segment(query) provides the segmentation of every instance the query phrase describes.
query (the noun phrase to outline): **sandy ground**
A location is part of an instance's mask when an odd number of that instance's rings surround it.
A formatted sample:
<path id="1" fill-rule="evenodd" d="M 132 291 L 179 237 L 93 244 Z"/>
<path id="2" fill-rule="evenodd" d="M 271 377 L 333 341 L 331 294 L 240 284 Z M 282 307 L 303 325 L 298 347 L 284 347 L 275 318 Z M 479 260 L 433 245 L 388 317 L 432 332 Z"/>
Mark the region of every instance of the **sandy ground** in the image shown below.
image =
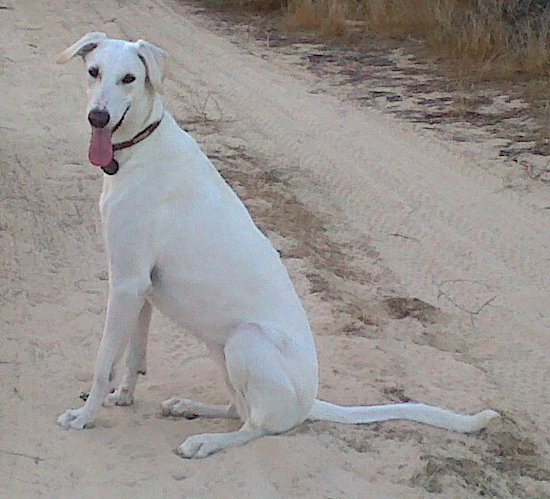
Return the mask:
<path id="1" fill-rule="evenodd" d="M 1 243 L 0 432 L 0 496 L 12 498 L 165 497 L 313 498 L 550 497 L 549 312 L 550 235 L 547 228 L 550 204 L 545 186 L 517 173 L 482 139 L 458 144 L 329 91 L 326 79 L 245 37 L 231 40 L 183 2 L 164 1 L 1 0 L 1 145 L 0 239 Z M 104 409 L 92 431 L 65 431 L 54 425 L 57 414 L 80 403 L 79 394 L 88 390 L 105 310 L 106 270 L 97 206 L 102 175 L 86 161 L 88 130 L 84 114 L 83 70 L 80 62 L 58 68 L 52 57 L 87 31 L 103 30 L 114 36 L 148 39 L 169 51 L 172 57 L 166 91 L 167 104 L 185 128 L 196 136 L 284 257 L 313 323 L 321 365 L 320 396 L 345 404 L 416 400 L 473 412 L 491 406 L 505 416 L 481 434 L 465 436 L 410 423 L 398 422 L 355 427 L 325 423 L 306 423 L 288 434 L 265 438 L 199 461 L 181 460 L 170 451 L 192 433 L 235 429 L 235 421 L 161 418 L 158 403 L 175 394 L 213 402 L 225 400 L 223 381 L 200 344 L 158 315 L 153 320 L 146 377 L 139 383 L 134 407 Z"/>

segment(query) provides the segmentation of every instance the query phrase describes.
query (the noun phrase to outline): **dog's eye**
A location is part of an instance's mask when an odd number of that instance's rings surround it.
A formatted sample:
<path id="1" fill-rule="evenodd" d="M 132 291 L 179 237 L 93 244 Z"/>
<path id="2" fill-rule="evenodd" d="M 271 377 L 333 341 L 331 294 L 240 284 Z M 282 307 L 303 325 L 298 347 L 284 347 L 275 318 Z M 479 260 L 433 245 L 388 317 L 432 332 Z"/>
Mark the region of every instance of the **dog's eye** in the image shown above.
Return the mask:
<path id="1" fill-rule="evenodd" d="M 92 66 L 94 67 L 89 68 L 88 72 L 93 78 L 97 78 L 99 71 L 97 67 L 96 66 Z"/>
<path id="2" fill-rule="evenodd" d="M 121 81 L 125 84 L 128 84 L 134 81 L 136 78 L 134 75 L 127 73 Z"/>

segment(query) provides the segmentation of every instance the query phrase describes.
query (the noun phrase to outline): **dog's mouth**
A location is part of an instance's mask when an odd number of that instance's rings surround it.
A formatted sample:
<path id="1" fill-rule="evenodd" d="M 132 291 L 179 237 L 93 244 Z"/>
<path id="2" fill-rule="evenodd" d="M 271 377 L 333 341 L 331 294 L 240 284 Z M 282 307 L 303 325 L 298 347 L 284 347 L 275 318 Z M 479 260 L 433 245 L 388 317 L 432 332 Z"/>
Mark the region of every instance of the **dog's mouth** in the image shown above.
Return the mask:
<path id="1" fill-rule="evenodd" d="M 121 126 L 130 106 L 129 104 L 119 121 L 112 129 L 91 127 L 91 136 L 89 148 L 89 159 L 92 164 L 102 167 L 107 167 L 113 160 L 113 151 L 112 136 L 117 129 Z"/>

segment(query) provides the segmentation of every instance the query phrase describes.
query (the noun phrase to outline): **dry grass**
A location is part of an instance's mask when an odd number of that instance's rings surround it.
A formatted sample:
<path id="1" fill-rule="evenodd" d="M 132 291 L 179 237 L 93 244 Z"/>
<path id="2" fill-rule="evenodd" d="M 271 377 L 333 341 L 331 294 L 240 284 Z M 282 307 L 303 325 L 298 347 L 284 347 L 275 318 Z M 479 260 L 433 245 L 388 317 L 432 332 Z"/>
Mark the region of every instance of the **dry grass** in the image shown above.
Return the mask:
<path id="1" fill-rule="evenodd" d="M 358 25 L 363 27 L 363 32 L 385 37 L 401 39 L 411 38 L 423 40 L 433 55 L 444 61 L 454 64 L 457 69 L 476 75 L 481 79 L 505 79 L 519 76 L 531 78 L 550 77 L 550 0 L 225 0 L 224 4 L 235 4 L 256 8 L 278 10 L 283 12 L 282 24 L 285 29 L 313 31 L 328 37 L 337 37 L 347 34 L 350 26 L 356 31 Z"/>
<path id="2" fill-rule="evenodd" d="M 324 0 L 320 1 L 310 0 L 289 0 L 286 9 L 286 14 L 282 22 L 283 28 L 291 30 L 304 30 L 315 31 L 327 37 L 336 37 L 342 35 L 346 30 L 346 18 L 350 13 L 345 2 L 337 0 Z"/>

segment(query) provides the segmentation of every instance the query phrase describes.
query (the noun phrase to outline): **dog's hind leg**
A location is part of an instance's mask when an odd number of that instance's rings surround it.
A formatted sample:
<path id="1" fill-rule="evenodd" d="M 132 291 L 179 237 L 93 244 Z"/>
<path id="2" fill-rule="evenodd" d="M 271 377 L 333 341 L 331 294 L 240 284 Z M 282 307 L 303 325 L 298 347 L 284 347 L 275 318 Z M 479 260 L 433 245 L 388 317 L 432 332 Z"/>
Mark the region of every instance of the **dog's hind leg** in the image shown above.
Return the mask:
<path id="1" fill-rule="evenodd" d="M 304 370 L 303 365 L 310 365 L 311 359 L 307 357 L 302 358 L 300 349 L 282 339 L 279 334 L 256 324 L 245 324 L 236 329 L 229 338 L 224 349 L 227 373 L 235 393 L 234 407 L 245 424 L 236 432 L 202 434 L 189 437 L 175 452 L 185 458 L 202 458 L 228 447 L 238 446 L 264 435 L 281 433 L 290 429 L 305 420 L 310 411 L 315 395 L 315 389 L 301 383 L 301 375 L 309 374 L 308 369 Z M 296 362 L 302 360 L 302 364 L 296 370 Z M 313 367 L 316 376 L 316 363 Z"/>
<path id="2" fill-rule="evenodd" d="M 235 391 L 229 379 L 226 366 L 226 361 L 223 347 L 216 345 L 209 345 L 212 356 L 217 362 L 223 373 L 228 388 L 233 397 L 233 402 L 229 404 L 209 404 L 181 397 L 171 397 L 170 399 L 163 401 L 161 405 L 162 415 L 166 417 L 170 416 L 179 417 L 183 417 L 189 419 L 193 419 L 197 417 L 220 418 L 239 418 L 239 414 L 236 406 Z"/>
<path id="3" fill-rule="evenodd" d="M 133 397 L 137 381 L 138 374 L 145 374 L 146 370 L 146 350 L 148 333 L 151 319 L 152 307 L 150 303 L 146 301 L 139 315 L 137 330 L 130 335 L 126 358 L 126 369 L 122 381 L 117 389 L 107 395 L 103 403 L 104 406 L 122 405 L 120 406 L 131 405 L 133 402 Z"/>

